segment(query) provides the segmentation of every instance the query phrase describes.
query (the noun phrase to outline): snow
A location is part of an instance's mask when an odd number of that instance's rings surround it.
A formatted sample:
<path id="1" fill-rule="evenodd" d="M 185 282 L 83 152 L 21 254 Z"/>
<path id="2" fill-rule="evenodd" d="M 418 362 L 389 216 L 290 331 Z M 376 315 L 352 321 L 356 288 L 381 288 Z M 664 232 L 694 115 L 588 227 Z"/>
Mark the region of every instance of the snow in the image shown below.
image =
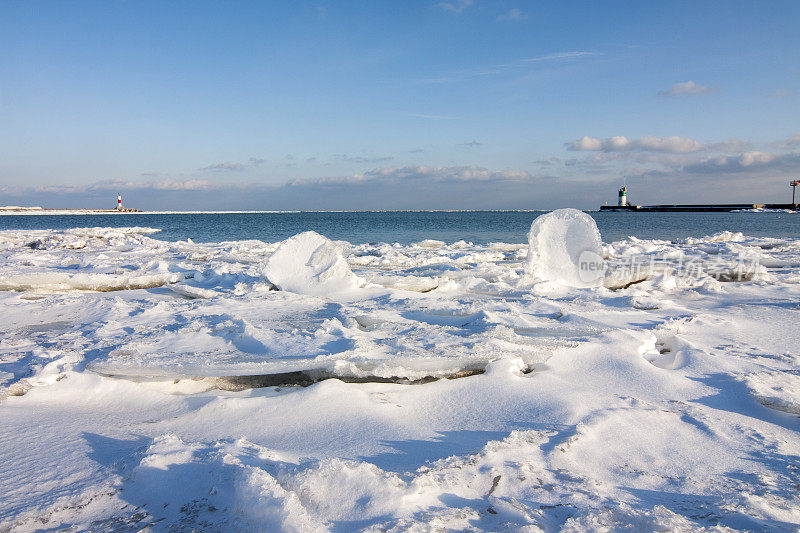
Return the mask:
<path id="1" fill-rule="evenodd" d="M 602 283 L 604 271 L 602 257 L 602 245 L 600 233 L 593 219 L 587 214 L 575 209 L 560 209 L 540 216 L 533 222 L 529 235 L 529 248 L 527 264 L 527 270 L 536 277 L 543 280 L 559 282 L 574 287 L 591 287 Z"/>
<path id="2" fill-rule="evenodd" d="M 358 288 L 361 282 L 352 272 L 343 255 L 341 248 L 328 239 L 312 231 L 308 231 L 294 236 L 280 243 L 277 248 L 267 260 L 263 272 L 273 284 L 280 289 L 301 294 L 320 295 L 328 295 Z"/>
<path id="3" fill-rule="evenodd" d="M 351 531 L 756 530 L 795 531 L 800 523 L 800 332 L 800 240 L 763 238 L 727 232 L 673 242 L 632 238 L 606 244 L 580 215 L 567 210 L 535 221 L 529 245 L 428 241 L 410 244 L 333 242 L 310 231 L 278 243 L 235 241 L 214 243 L 162 242 L 151 228 L 0 231 L 0 531 L 58 530 Z M 228 387 L 237 377 L 296 372 L 321 380 L 309 386 Z M 588 249 L 603 259 L 604 276 L 587 282 L 574 258 Z"/>

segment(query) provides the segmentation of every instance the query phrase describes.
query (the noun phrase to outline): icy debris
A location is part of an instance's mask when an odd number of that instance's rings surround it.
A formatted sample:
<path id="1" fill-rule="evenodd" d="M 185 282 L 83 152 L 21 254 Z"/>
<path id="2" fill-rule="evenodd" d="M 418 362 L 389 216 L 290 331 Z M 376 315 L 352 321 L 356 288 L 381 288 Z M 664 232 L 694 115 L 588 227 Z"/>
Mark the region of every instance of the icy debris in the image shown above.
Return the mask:
<path id="1" fill-rule="evenodd" d="M 172 284 L 168 288 L 179 295 L 189 299 L 194 299 L 211 298 L 220 294 L 218 291 L 182 284 Z"/>
<path id="2" fill-rule="evenodd" d="M 529 235 L 529 248 L 526 271 L 536 277 L 545 280 L 558 282 L 575 287 L 593 287 L 602 284 L 604 273 L 603 251 L 600 233 L 593 219 L 588 215 L 576 209 L 560 209 L 540 216 L 533 222 Z"/>
<path id="3" fill-rule="evenodd" d="M 0 276 L 0 291 L 44 291 L 49 292 L 80 291 L 108 292 L 113 291 L 154 288 L 183 280 L 183 275 L 179 273 L 168 273 L 133 275 L 92 274 L 69 274 L 54 272 L 43 273 L 23 274 Z"/>
<path id="4" fill-rule="evenodd" d="M 439 286 L 439 282 L 436 278 L 410 275 L 399 276 L 385 275 L 375 275 L 366 279 L 370 282 L 384 287 L 424 293 L 429 292 L 435 289 Z"/>
<path id="5" fill-rule="evenodd" d="M 757 264 L 756 262 L 752 262 L 744 265 L 736 265 L 726 268 L 718 268 L 708 271 L 708 275 L 717 280 L 723 282 L 767 281 L 771 280 L 766 266 Z"/>
<path id="6" fill-rule="evenodd" d="M 426 239 L 417 243 L 417 246 L 424 248 L 430 248 L 434 249 L 443 247 L 445 244 L 443 241 L 430 239 Z"/>
<path id="7" fill-rule="evenodd" d="M 144 235 L 156 233 L 161 229 L 143 227 L 111 228 L 74 228 L 62 230 L 6 231 L 0 232 L 0 244 L 11 244 L 15 246 L 23 246 L 33 250 L 68 249 L 82 249 L 88 246 L 92 248 L 114 246 L 143 242 Z"/>
<path id="8" fill-rule="evenodd" d="M 700 238 L 689 237 L 683 240 L 684 243 L 690 245 L 695 245 L 710 242 L 741 242 L 745 240 L 745 236 L 740 232 L 733 232 L 725 230 L 717 233 L 711 236 Z"/>
<path id="9" fill-rule="evenodd" d="M 264 266 L 263 271 L 268 280 L 281 290 L 302 294 L 321 296 L 344 292 L 356 289 L 362 285 L 362 280 L 352 272 L 345 258 L 341 247 L 323 236 L 311 231 L 301 233 L 281 242 Z"/>
<path id="10" fill-rule="evenodd" d="M 611 290 L 623 289 L 639 283 L 652 281 L 651 288 L 670 277 L 674 277 L 678 288 L 704 288 L 710 290 L 721 290 L 720 282 L 772 282 L 775 273 L 782 274 L 790 273 L 795 266 L 793 262 L 773 256 L 782 252 L 787 241 L 763 238 L 744 237 L 741 233 L 721 232 L 711 236 L 685 239 L 675 242 L 653 240 L 647 241 L 634 238 L 615 242 L 605 246 L 607 271 L 604 285 Z M 772 250 L 774 255 L 763 253 L 764 248 Z"/>

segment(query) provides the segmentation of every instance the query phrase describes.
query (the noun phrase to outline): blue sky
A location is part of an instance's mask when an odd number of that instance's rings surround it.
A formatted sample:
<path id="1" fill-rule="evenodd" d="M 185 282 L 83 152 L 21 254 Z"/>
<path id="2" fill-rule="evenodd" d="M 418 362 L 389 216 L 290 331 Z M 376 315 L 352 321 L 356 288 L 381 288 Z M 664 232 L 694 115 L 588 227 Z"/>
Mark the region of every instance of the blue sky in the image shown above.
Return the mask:
<path id="1" fill-rule="evenodd" d="M 0 5 L 0 205 L 41 205 L 45 207 L 107 207 L 121 191 L 128 206 L 150 209 L 437 209 L 593 207 L 615 199 L 617 186 L 627 183 L 632 200 L 644 203 L 712 201 L 788 201 L 788 180 L 800 175 L 800 2 L 492 2 L 477 0 L 409 2 L 280 2 L 8 1 Z"/>

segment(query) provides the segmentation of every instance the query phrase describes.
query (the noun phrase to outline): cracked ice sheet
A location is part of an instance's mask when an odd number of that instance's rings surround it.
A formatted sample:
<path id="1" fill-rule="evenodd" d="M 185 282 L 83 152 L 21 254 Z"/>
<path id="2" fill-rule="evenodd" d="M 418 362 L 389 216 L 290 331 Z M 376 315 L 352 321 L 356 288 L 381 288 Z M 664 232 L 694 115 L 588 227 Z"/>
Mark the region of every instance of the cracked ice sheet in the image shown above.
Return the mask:
<path id="1" fill-rule="evenodd" d="M 344 245 L 351 269 L 366 282 L 358 293 L 332 299 L 271 290 L 258 267 L 276 247 L 267 243 L 162 243 L 139 231 L 91 229 L 38 234 L 39 248 L 28 247 L 30 236 L 5 236 L 2 272 L 124 275 L 177 274 L 192 295 L 166 286 L 94 292 L 82 288 L 44 286 L 0 294 L 3 310 L 0 373 L 5 398 L 0 405 L 0 528 L 142 529 L 271 530 L 555 529 L 622 528 L 688 530 L 721 526 L 739 529 L 795 530 L 799 520 L 800 442 L 796 413 L 799 335 L 790 328 L 800 309 L 797 243 L 724 235 L 680 243 L 632 240 L 607 245 L 609 254 L 656 254 L 664 263 L 645 280 L 620 291 L 572 289 L 530 281 L 523 274 L 525 254 L 519 246 L 422 243 L 418 245 Z M 486 374 L 413 386 L 328 380 L 309 387 L 222 392 L 181 377 L 297 368 L 298 361 L 348 374 L 421 375 L 489 362 Z M 716 265 L 744 253 L 769 254 L 770 266 L 758 280 L 724 284 L 700 272 L 683 273 L 669 265 L 688 255 Z M 150 374 L 147 381 L 103 377 L 94 370 L 110 368 L 125 376 Z"/>

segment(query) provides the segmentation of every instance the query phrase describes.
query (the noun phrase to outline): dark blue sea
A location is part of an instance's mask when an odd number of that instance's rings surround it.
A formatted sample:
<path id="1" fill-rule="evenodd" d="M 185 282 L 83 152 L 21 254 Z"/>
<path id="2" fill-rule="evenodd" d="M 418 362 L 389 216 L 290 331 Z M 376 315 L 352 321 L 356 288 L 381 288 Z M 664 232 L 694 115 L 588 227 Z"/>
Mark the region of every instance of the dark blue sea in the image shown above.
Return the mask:
<path id="1" fill-rule="evenodd" d="M 62 229 L 80 227 L 118 227 L 141 226 L 161 229 L 153 238 L 171 241 L 191 239 L 197 242 L 209 242 L 254 239 L 270 242 L 279 241 L 306 230 L 313 230 L 335 240 L 344 240 L 354 243 L 376 242 L 405 243 L 434 239 L 450 243 L 461 240 L 477 243 L 500 242 L 525 243 L 532 221 L 544 212 L 494 211 L 446 212 L 302 212 L 280 213 L 212 213 L 45 215 L 0 215 L 0 229 Z M 633 236 L 643 239 L 673 240 L 688 237 L 699 237 L 727 230 L 751 236 L 786 238 L 800 238 L 800 214 L 759 212 L 730 213 L 633 213 L 591 212 L 606 243 Z"/>

